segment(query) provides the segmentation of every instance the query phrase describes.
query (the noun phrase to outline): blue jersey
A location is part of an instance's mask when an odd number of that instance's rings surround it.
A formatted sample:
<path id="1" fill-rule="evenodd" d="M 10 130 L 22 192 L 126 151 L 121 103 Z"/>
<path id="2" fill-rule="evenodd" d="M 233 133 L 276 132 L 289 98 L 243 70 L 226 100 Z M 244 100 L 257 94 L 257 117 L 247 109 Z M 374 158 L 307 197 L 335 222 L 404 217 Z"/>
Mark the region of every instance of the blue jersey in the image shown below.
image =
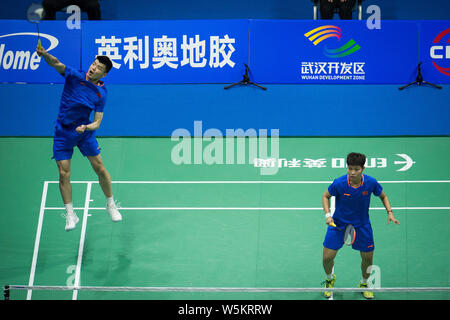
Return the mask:
<path id="1" fill-rule="evenodd" d="M 380 196 L 383 189 L 376 179 L 367 175 L 362 175 L 362 180 L 359 187 L 351 187 L 348 174 L 334 180 L 332 184 L 328 188 L 328 190 L 331 195 L 336 197 L 335 210 L 333 217 L 334 220 L 347 224 L 351 224 L 355 226 L 359 226 L 369 222 L 369 212 L 370 200 L 372 192 L 376 196 Z"/>
<path id="2" fill-rule="evenodd" d="M 66 66 L 64 75 L 65 79 L 65 83 L 59 110 L 58 119 L 63 125 L 67 125 L 76 126 L 90 123 L 90 115 L 92 111 L 99 112 L 103 112 L 106 100 L 107 92 L 103 82 L 99 81 L 97 85 L 95 85 L 87 80 L 87 76 L 85 72 L 76 70 L 70 67 Z"/>

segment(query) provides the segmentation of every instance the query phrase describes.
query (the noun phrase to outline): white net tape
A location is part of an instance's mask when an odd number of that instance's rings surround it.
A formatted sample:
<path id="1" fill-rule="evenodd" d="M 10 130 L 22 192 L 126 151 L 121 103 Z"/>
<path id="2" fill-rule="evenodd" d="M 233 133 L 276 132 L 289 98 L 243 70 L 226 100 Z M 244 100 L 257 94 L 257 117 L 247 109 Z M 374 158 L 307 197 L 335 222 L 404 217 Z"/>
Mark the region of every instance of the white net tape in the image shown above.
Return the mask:
<path id="1" fill-rule="evenodd" d="M 37 286 L 15 285 L 8 286 L 10 290 L 44 290 L 67 291 L 77 290 L 82 291 L 123 291 L 146 292 L 282 292 L 286 293 L 293 292 L 321 292 L 325 291 L 340 292 L 364 292 L 368 291 L 377 292 L 429 292 L 442 291 L 440 292 L 450 291 L 450 287 L 397 287 L 375 288 L 308 288 L 291 288 L 287 287 L 283 288 L 270 287 L 260 288 L 230 287 L 121 287 L 79 286 Z"/>

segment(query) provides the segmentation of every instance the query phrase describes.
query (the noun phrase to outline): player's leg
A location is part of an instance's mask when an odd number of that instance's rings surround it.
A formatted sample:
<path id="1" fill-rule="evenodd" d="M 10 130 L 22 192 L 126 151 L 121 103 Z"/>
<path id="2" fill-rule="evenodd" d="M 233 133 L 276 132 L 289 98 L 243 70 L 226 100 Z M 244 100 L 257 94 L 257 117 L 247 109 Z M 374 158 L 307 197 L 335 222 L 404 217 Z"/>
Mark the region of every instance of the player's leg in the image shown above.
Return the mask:
<path id="1" fill-rule="evenodd" d="M 374 251 L 373 250 L 369 252 L 366 252 L 360 251 L 362 260 L 361 264 L 362 278 L 358 286 L 360 288 L 368 288 L 368 284 L 367 281 L 370 276 L 371 271 L 371 267 L 373 264 L 373 255 Z M 372 291 L 365 291 L 361 293 L 363 294 L 363 296 L 367 299 L 373 299 L 374 295 Z"/>
<path id="2" fill-rule="evenodd" d="M 362 279 L 358 285 L 359 288 L 368 288 L 368 284 L 367 281 L 370 276 L 370 268 L 373 264 L 374 244 L 373 231 L 369 222 L 356 228 L 356 237 L 355 241 L 353 245 L 353 249 L 360 251 L 361 259 L 361 267 Z M 371 299 L 375 297 L 372 291 L 365 291 L 361 294 L 367 299 Z"/>
<path id="3" fill-rule="evenodd" d="M 333 227 L 329 226 L 327 230 L 323 244 L 323 267 L 326 274 L 326 278 L 324 282 L 326 288 L 333 288 L 336 281 L 336 276 L 333 272 L 334 260 L 336 256 L 338 251 L 343 245 L 343 232 Z M 324 291 L 324 296 L 327 298 L 331 298 L 333 295 L 332 291 Z M 342 227 L 339 221 L 335 220 L 335 222 L 337 225 Z"/>
<path id="4" fill-rule="evenodd" d="M 109 173 L 105 167 L 101 157 L 100 154 L 99 155 L 93 156 L 87 156 L 91 164 L 91 165 L 98 177 L 99 183 L 106 198 L 110 198 L 113 197 L 112 186 L 111 181 L 111 177 Z"/>
<path id="5" fill-rule="evenodd" d="M 89 159 L 91 165 L 98 177 L 99 182 L 104 194 L 107 199 L 113 197 L 112 187 L 111 182 L 111 178 L 109 173 L 106 169 L 103 163 L 102 159 L 100 155 L 100 148 L 96 139 L 94 131 L 87 131 L 82 134 L 81 139 L 77 145 L 83 155 Z"/>
<path id="6" fill-rule="evenodd" d="M 337 275 L 333 274 L 334 260 L 338 251 L 339 250 L 336 250 L 330 249 L 324 246 L 323 249 L 323 267 L 326 275 L 326 279 L 323 283 L 325 288 L 333 288 L 336 280 L 336 276 Z M 332 291 L 324 291 L 324 295 L 326 298 L 330 298 L 334 295 Z"/>
<path id="7" fill-rule="evenodd" d="M 338 251 L 324 247 L 323 248 L 323 267 L 325 272 L 327 276 L 332 274 L 333 266 L 334 268 L 334 260 L 336 256 Z"/>
<path id="8" fill-rule="evenodd" d="M 73 138 L 70 130 L 66 130 L 58 123 L 56 123 L 54 136 L 53 149 L 53 157 L 56 161 L 59 174 L 59 187 L 66 211 L 66 223 L 65 230 L 69 231 L 74 229 L 79 221 L 79 219 L 75 213 L 73 208 L 72 195 L 72 187 L 70 182 L 71 166 L 71 160 L 73 153 L 73 147 L 76 142 Z"/>
<path id="9" fill-rule="evenodd" d="M 362 258 L 361 265 L 362 277 L 362 281 L 363 283 L 367 283 L 367 279 L 370 277 L 370 273 L 371 269 L 370 268 L 373 264 L 373 255 L 374 251 L 366 252 L 361 251 L 360 253 Z"/>
<path id="10" fill-rule="evenodd" d="M 334 265 L 334 260 L 336 255 L 338 251 L 344 244 L 343 239 L 343 232 L 338 229 L 334 227 L 329 226 L 327 230 L 323 244 L 323 267 L 326 274 L 329 275 L 332 273 L 332 269 Z M 342 225 L 336 219 L 335 223 L 342 228 Z"/>
<path id="11" fill-rule="evenodd" d="M 355 228 L 356 233 L 356 237 L 355 241 L 352 246 L 353 249 L 360 251 L 361 259 L 361 267 L 363 283 L 365 279 L 366 281 L 370 275 L 370 271 L 366 270 L 372 265 L 373 261 L 374 243 L 373 232 L 370 221 L 368 223 L 359 226 Z"/>
<path id="12" fill-rule="evenodd" d="M 56 161 L 59 173 L 59 187 L 62 198 L 65 205 L 68 204 L 72 203 L 72 189 L 70 181 L 71 167 L 71 161 L 72 160 L 68 159 L 66 160 L 62 160 Z"/>
<path id="13" fill-rule="evenodd" d="M 66 221 L 65 230 L 69 231 L 74 229 L 79 221 L 79 219 L 74 211 L 73 207 L 72 196 L 72 189 L 70 181 L 70 171 L 71 159 L 61 160 L 56 161 L 59 173 L 59 187 L 61 195 L 63 200 L 66 213 L 65 218 L 66 216 Z"/>
<path id="14" fill-rule="evenodd" d="M 96 173 L 98 177 L 99 183 L 105 196 L 107 200 L 107 204 L 106 209 L 109 214 L 110 214 L 112 221 L 121 221 L 122 217 L 117 208 L 114 201 L 111 181 L 111 177 L 109 173 L 105 167 L 102 159 L 100 154 L 93 156 L 87 156 L 90 162 L 92 167 Z"/>

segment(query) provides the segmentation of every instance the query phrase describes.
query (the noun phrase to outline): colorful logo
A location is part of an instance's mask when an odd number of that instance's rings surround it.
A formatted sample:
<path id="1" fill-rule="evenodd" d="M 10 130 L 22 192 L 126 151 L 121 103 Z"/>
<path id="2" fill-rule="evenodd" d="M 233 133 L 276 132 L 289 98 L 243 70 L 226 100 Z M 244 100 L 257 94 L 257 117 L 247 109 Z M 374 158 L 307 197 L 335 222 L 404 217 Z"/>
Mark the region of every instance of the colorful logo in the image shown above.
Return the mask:
<path id="1" fill-rule="evenodd" d="M 443 41 L 443 38 L 449 34 L 450 34 L 450 28 L 439 33 L 433 41 L 433 45 L 430 49 L 430 55 L 432 59 L 434 59 L 432 62 L 435 68 L 440 72 L 445 75 L 450 76 L 450 68 L 448 67 L 446 68 L 439 65 L 434 60 L 438 60 L 440 62 L 444 60 L 450 61 L 450 37 L 448 37 L 446 41 Z"/>
<path id="2" fill-rule="evenodd" d="M 331 25 L 326 25 L 314 29 L 304 34 L 314 45 L 316 45 L 325 40 L 329 38 L 335 37 L 340 41 L 341 39 L 342 31 L 339 27 Z M 362 48 L 352 39 L 347 42 L 347 43 L 340 47 L 335 49 L 324 48 L 324 54 L 328 57 L 335 58 L 339 58 L 350 55 Z"/>

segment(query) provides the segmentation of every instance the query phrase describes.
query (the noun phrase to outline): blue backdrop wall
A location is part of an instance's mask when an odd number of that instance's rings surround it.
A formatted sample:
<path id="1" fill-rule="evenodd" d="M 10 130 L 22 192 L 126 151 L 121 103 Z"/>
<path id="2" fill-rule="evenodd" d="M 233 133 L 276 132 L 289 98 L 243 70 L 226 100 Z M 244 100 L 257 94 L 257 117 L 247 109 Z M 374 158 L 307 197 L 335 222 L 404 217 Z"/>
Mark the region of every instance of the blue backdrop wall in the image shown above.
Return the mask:
<path id="1" fill-rule="evenodd" d="M 224 85 L 204 84 L 202 85 L 112 85 L 108 87 L 109 96 L 102 125 L 97 134 L 103 136 L 170 136 L 176 128 L 185 128 L 193 135 L 194 121 L 202 121 L 203 132 L 210 128 L 218 128 L 224 135 L 227 129 L 269 129 L 279 129 L 282 136 L 364 136 L 387 135 L 450 135 L 450 127 L 448 121 L 450 117 L 450 86 L 445 86 L 443 90 L 426 87 L 413 87 L 400 92 L 395 85 L 269 85 L 267 91 L 252 87 L 237 87 L 224 91 Z M 2 102 L 3 116 L 0 120 L 0 136 L 48 136 L 53 134 L 53 124 L 56 117 L 63 85 L 17 85 L 5 84 L 0 86 L 0 98 Z"/>
<path id="2" fill-rule="evenodd" d="M 193 133 L 193 121 L 202 121 L 203 129 L 216 128 L 223 132 L 227 129 L 280 129 L 280 134 L 287 136 L 343 136 L 400 135 L 450 135 L 449 117 L 450 86 L 446 85 L 442 90 L 425 87 L 414 87 L 398 92 L 398 85 L 269 85 L 267 92 L 253 87 L 238 87 L 224 91 L 223 84 L 195 85 L 108 85 L 109 95 L 105 117 L 98 135 L 107 136 L 169 136 L 176 128 L 185 128 Z M 152 1 L 138 0 L 132 1 L 102 0 L 103 19 L 233 19 L 244 18 L 267 19 L 310 19 L 312 13 L 310 0 L 272 0 L 186 1 L 176 0 L 168 1 L 156 0 Z M 46 84 L 40 85 L 0 84 L 0 93 L 2 116 L 0 120 L 0 136 L 50 136 L 53 132 L 53 122 L 56 117 L 63 86 Z M 434 0 L 432 6 L 421 0 L 397 0 L 393 1 L 367 0 L 365 4 L 376 4 L 381 6 L 383 19 L 447 19 L 450 11 L 450 0 Z M 1 0 L 4 9 L 0 13 L 0 19 L 21 19 L 30 1 Z"/>

